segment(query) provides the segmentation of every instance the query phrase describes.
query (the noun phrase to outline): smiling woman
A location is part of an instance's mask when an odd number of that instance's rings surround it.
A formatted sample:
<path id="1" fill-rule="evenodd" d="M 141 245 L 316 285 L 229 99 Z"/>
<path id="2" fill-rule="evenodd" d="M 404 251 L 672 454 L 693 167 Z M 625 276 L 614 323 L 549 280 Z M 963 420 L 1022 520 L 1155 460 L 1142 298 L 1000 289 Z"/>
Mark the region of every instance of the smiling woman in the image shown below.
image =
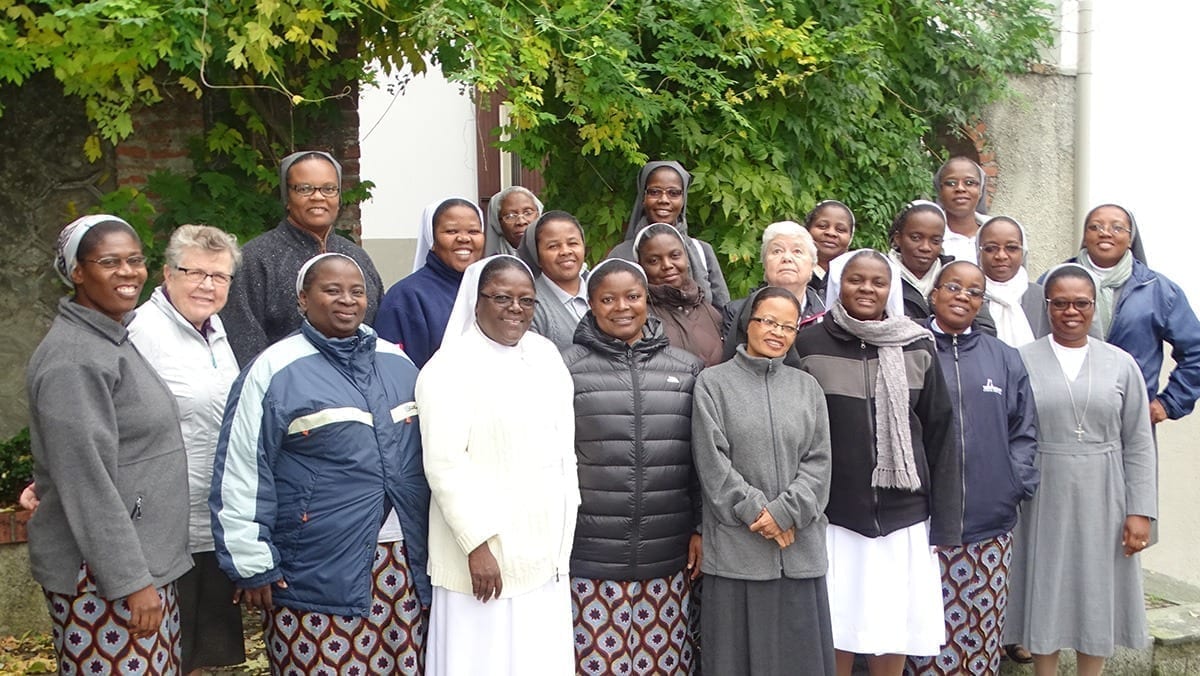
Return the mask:
<path id="1" fill-rule="evenodd" d="M 686 242 L 676 229 L 664 223 L 657 223 L 642 229 L 634 240 L 634 251 L 648 278 L 651 312 L 663 322 L 664 330 L 671 344 L 698 356 L 709 366 L 720 362 L 723 354 L 723 342 L 720 314 L 708 301 L 689 272 L 689 257 L 686 252 Z"/>
<path id="2" fill-rule="evenodd" d="M 228 602 L 234 595 L 233 582 L 217 567 L 208 502 L 215 452 L 228 393 L 239 371 L 221 319 L 217 314 L 225 304 L 229 286 L 242 257 L 234 237 L 214 227 L 183 224 L 173 232 L 167 247 L 163 283 L 139 309 L 129 327 L 130 339 L 170 389 L 178 405 L 180 425 L 187 455 L 189 512 L 188 548 L 195 566 L 177 581 L 181 633 L 183 674 L 202 667 L 235 665 L 244 661 L 241 612 L 237 606 Z"/>
<path id="3" fill-rule="evenodd" d="M 533 278 L 519 258 L 499 254 L 468 267 L 446 330 L 446 342 L 421 371 L 417 385 L 425 471 L 434 497 L 429 510 L 429 568 L 435 600 L 430 617 L 428 675 L 574 673 L 568 565 L 579 502 L 579 488 L 574 447 L 573 385 L 558 351 L 547 339 L 527 331 L 534 310 Z"/>
<path id="4" fill-rule="evenodd" d="M 412 273 L 392 286 L 384 297 L 374 325 L 382 338 L 400 346 L 420 369 L 440 347 L 463 276 L 464 269 L 482 257 L 485 239 L 482 213 L 474 203 L 463 198 L 453 197 L 429 204 L 424 208 Z"/>
<path id="5" fill-rule="evenodd" d="M 828 508 L 828 550 L 832 562 L 828 578 L 833 634 L 840 674 L 850 674 L 855 654 L 866 654 L 873 674 L 900 675 L 907 655 L 936 655 L 945 637 L 939 568 L 930 546 L 960 545 L 962 522 L 962 469 L 952 433 L 951 405 L 930 332 L 902 315 L 896 291 L 900 276 L 888 258 L 873 250 L 858 250 L 832 261 L 826 321 L 800 334 L 794 346 L 802 369 L 814 376 L 823 388 L 831 422 L 832 478 Z"/>
<path id="6" fill-rule="evenodd" d="M 141 244 L 134 230 L 118 217 L 103 215 L 83 217 L 65 227 L 58 240 L 55 268 L 75 293 L 61 300 L 54 323 L 28 363 L 27 380 L 35 484 L 40 503 L 28 525 L 32 574 L 45 591 L 54 631 L 60 673 L 137 671 L 150 674 L 174 674 L 179 668 L 180 626 L 175 581 L 193 565 L 187 551 L 188 514 L 187 465 L 177 410 L 171 393 L 131 342 L 126 327 L 147 275 Z M 101 653 L 86 647 L 98 644 L 103 629 L 106 650 Z"/>
<path id="7" fill-rule="evenodd" d="M 550 340 L 561 349 L 571 344 L 579 321 L 587 312 L 589 307 L 585 285 L 585 238 L 583 229 L 576 218 L 567 212 L 554 210 L 546 213 L 526 230 L 516 253 L 535 275 L 535 287 L 540 301 L 535 309 L 531 329 Z"/>
<path id="8" fill-rule="evenodd" d="M 300 331 L 273 345 L 232 386 L 217 449 L 209 501 L 218 561 L 224 574 L 237 583 L 233 601 L 263 611 L 265 640 L 273 673 L 345 673 L 364 662 L 382 673 L 422 674 L 424 630 L 430 595 L 425 563 L 429 491 L 421 469 L 421 450 L 414 390 L 418 370 L 394 345 L 377 339 L 374 331 L 362 321 L 366 306 L 365 276 L 351 257 L 330 253 L 313 257 L 300 268 L 292 284 L 306 318 Z"/>
<path id="9" fill-rule="evenodd" d="M 367 288 L 366 323 L 373 323 L 382 293 L 382 282 L 370 258 L 362 248 L 334 232 L 333 227 L 339 213 L 342 172 L 340 164 L 326 152 L 300 151 L 283 158 L 279 169 L 281 198 L 285 209 L 285 218 L 273 229 L 249 241 L 243 249 L 243 265 L 230 287 L 228 303 L 221 314 L 228 331 L 229 339 L 240 366 L 244 367 L 263 349 L 299 328 L 302 319 L 298 311 L 292 282 L 301 265 L 317 254 L 331 252 L 348 255 L 364 270 Z"/>

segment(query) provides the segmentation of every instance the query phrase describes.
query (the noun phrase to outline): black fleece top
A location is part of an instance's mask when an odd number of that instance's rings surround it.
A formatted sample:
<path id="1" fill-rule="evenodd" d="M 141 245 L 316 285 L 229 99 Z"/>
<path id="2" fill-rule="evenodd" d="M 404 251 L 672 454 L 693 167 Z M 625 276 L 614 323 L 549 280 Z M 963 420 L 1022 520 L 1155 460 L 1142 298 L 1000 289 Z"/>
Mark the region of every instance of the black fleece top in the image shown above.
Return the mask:
<path id="1" fill-rule="evenodd" d="M 878 349 L 852 335 L 828 316 L 824 322 L 798 334 L 795 347 L 801 369 L 813 375 L 824 389 L 829 414 L 832 457 L 832 480 L 827 515 L 831 524 L 847 528 L 867 537 L 880 537 L 929 519 L 931 545 L 956 545 L 961 543 L 963 508 L 962 465 L 953 437 L 951 401 L 932 342 L 924 338 L 902 348 L 909 386 L 909 420 L 915 459 L 921 486 L 917 491 L 871 487 L 871 475 L 876 463 L 874 382 L 878 373 Z"/>

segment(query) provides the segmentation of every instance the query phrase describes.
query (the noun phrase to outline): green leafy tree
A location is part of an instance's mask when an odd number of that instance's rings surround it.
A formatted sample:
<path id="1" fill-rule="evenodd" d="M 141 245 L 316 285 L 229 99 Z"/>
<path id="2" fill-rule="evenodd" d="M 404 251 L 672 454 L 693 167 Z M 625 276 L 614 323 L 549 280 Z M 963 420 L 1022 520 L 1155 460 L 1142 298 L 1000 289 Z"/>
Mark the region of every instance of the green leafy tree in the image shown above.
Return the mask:
<path id="1" fill-rule="evenodd" d="M 930 193 L 930 173 L 943 151 L 937 141 L 945 130 L 962 130 L 990 103 L 1006 93 L 1006 75 L 1025 70 L 1052 34 L 1047 6 L 1037 0 L 641 0 L 364 0 L 233 0 L 200 4 L 161 0 L 0 0 L 0 79 L 19 84 L 34 71 L 52 69 L 68 93 L 82 97 L 97 129 L 88 151 L 98 157 L 101 142 L 116 142 L 131 132 L 131 106 L 157 104 L 169 85 L 199 96 L 225 96 L 218 124 L 199 147 L 199 173 L 184 193 L 254 184 L 264 196 L 274 190 L 274 160 L 299 142 L 351 83 L 408 66 L 418 73 L 434 60 L 450 78 L 485 94 L 501 91 L 511 114 L 495 141 L 544 172 L 547 204 L 575 212 L 588 227 L 594 257 L 621 239 L 634 194 L 633 177 L 646 159 L 677 158 L 697 177 L 689 195 L 689 223 L 729 261 L 727 275 L 736 294 L 757 283 L 757 237 L 767 222 L 800 218 L 819 198 L 840 198 L 853 207 L 861 223 L 858 243 L 880 245 L 892 215 L 904 201 Z M 213 170 L 234 177 L 231 184 L 211 176 Z"/>

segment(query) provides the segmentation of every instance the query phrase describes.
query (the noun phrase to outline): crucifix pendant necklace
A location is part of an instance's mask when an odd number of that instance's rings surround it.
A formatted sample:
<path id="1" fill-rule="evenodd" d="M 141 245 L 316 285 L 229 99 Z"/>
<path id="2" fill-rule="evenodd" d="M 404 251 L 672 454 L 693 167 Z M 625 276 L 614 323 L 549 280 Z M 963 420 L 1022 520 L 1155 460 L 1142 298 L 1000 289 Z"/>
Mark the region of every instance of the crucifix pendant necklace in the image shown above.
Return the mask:
<path id="1" fill-rule="evenodd" d="M 1070 400 L 1072 413 L 1076 423 L 1074 432 L 1077 441 L 1082 442 L 1084 433 L 1083 426 L 1083 422 L 1086 417 L 1087 411 L 1090 404 L 1090 397 L 1092 388 L 1091 367 L 1090 354 L 1084 357 L 1088 367 L 1086 376 L 1087 378 L 1087 394 L 1085 400 L 1085 404 L 1082 412 L 1078 411 L 1073 395 L 1072 386 L 1072 382 L 1067 377 L 1065 371 L 1063 374 L 1067 392 Z"/>

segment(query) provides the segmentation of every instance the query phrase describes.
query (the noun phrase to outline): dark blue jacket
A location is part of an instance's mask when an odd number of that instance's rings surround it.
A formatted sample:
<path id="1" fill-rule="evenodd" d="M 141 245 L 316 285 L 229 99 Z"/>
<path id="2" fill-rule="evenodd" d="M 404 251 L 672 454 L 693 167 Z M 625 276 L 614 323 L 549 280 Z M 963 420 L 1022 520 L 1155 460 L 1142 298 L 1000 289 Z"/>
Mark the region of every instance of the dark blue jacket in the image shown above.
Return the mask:
<path id="1" fill-rule="evenodd" d="M 1177 419 L 1191 413 L 1200 394 L 1200 324 L 1183 291 L 1178 285 L 1135 259 L 1130 279 L 1122 287 L 1105 340 L 1129 353 L 1137 362 L 1147 386 L 1148 400 L 1158 399 L 1163 405 L 1170 419 Z M 1158 391 L 1163 360 L 1163 342 L 1172 345 L 1172 357 L 1176 364 L 1165 389 Z M 1067 262 L 1077 262 L 1076 257 Z"/>
<path id="2" fill-rule="evenodd" d="M 440 346 L 463 275 L 451 268 L 431 251 L 427 254 L 425 266 L 393 285 L 383 297 L 373 326 L 380 337 L 400 346 L 418 368 L 422 368 Z"/>
<path id="3" fill-rule="evenodd" d="M 210 504 L 219 567 L 241 588 L 254 588 L 284 579 L 288 587 L 271 589 L 275 603 L 285 607 L 345 616 L 369 614 L 372 588 L 372 565 L 379 531 L 389 504 L 395 508 L 402 528 L 408 566 L 423 605 L 431 602 L 431 586 L 426 570 L 430 490 L 424 476 L 414 389 L 418 370 L 395 346 L 376 339 L 374 331 L 364 325 L 353 338 L 328 339 L 305 321 L 300 330 L 266 349 L 238 378 L 231 391 L 217 447 Z"/>
<path id="4" fill-rule="evenodd" d="M 1037 412 L 1028 374 L 1017 350 L 978 330 L 964 335 L 953 336 L 934 330 L 937 352 L 954 411 L 954 434 L 956 446 L 962 457 L 964 505 L 962 543 L 967 544 L 986 540 L 1011 531 L 1017 521 L 1019 503 L 1032 497 L 1039 483 L 1039 471 L 1035 465 Z"/>

